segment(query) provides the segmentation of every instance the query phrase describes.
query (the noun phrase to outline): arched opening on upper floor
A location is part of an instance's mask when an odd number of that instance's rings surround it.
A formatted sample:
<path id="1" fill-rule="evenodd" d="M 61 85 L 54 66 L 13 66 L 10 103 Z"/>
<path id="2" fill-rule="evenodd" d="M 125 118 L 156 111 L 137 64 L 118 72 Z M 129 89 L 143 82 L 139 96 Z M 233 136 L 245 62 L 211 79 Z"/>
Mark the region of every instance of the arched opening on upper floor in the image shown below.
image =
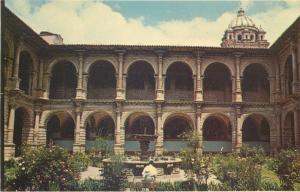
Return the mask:
<path id="1" fill-rule="evenodd" d="M 87 89 L 87 98 L 90 99 L 114 99 L 116 96 L 116 74 L 115 69 L 111 63 L 106 61 L 99 61 L 95 63 L 94 63 L 89 70 Z"/>
<path id="2" fill-rule="evenodd" d="M 232 100 L 232 87 L 231 74 L 228 68 L 225 64 L 219 63 L 214 63 L 209 65 L 206 69 L 204 73 L 204 78 L 203 82 L 204 86 L 203 90 L 204 94 L 204 101 L 223 102 L 231 102 Z"/>
<path id="3" fill-rule="evenodd" d="M 57 112 L 53 114 L 52 115 L 47 122 L 46 129 L 47 130 L 46 137 L 47 145 L 51 144 L 55 144 L 62 147 L 68 149 L 66 150 L 72 151 L 73 149 L 74 138 L 75 124 L 73 119 L 69 113 L 65 112 Z"/>
<path id="4" fill-rule="evenodd" d="M 14 127 L 13 138 L 13 142 L 15 145 L 15 157 L 20 156 L 22 144 L 27 143 L 30 138 L 29 137 L 30 127 L 31 129 L 32 125 L 30 114 L 28 110 L 22 107 L 18 107 L 15 112 Z"/>
<path id="5" fill-rule="evenodd" d="M 269 102 L 270 98 L 270 87 L 268 78 L 268 74 L 264 67 L 260 64 L 249 64 L 251 65 L 247 66 L 243 73 L 242 87 L 242 91 L 243 101 L 254 102 Z"/>
<path id="6" fill-rule="evenodd" d="M 148 63 L 144 61 L 140 61 L 133 63 L 129 68 L 127 73 L 126 90 L 126 98 L 128 99 L 149 100 L 153 100 L 155 96 L 155 84 L 154 71 L 151 65 Z"/>
<path id="7" fill-rule="evenodd" d="M 194 90 L 194 86 L 192 70 L 190 68 L 186 63 L 180 62 L 175 62 L 169 66 L 166 73 L 165 86 L 165 96 L 167 100 L 193 100 Z"/>
<path id="8" fill-rule="evenodd" d="M 184 115 L 182 114 L 175 114 L 167 118 L 164 124 L 163 131 L 164 135 L 163 136 L 164 144 L 164 148 L 168 151 L 177 151 L 177 152 L 181 150 L 187 146 L 187 143 L 183 137 L 183 134 L 193 130 L 193 124 L 191 120 Z"/>
<path id="9" fill-rule="evenodd" d="M 242 142 L 250 146 L 257 147 L 261 147 L 265 149 L 267 152 L 270 148 L 270 126 L 266 118 L 263 116 L 259 114 L 251 114 L 251 115 L 247 117 L 243 123 L 242 130 Z"/>
<path id="10" fill-rule="evenodd" d="M 51 74 L 50 87 L 50 91 L 49 98 L 52 99 L 68 99 L 75 98 L 76 94 L 77 80 L 76 70 L 74 66 L 71 62 L 65 61 L 61 61 L 57 63 L 56 63 L 53 68 Z"/>
<path id="11" fill-rule="evenodd" d="M 285 95 L 289 95 L 293 94 L 293 70 L 292 61 L 292 57 L 290 54 L 287 59 L 285 64 L 284 71 L 284 77 Z"/>
<path id="12" fill-rule="evenodd" d="M 33 61 L 31 56 L 27 51 L 23 51 L 20 53 L 19 68 L 18 77 L 20 78 L 19 87 L 20 90 L 24 91 L 25 94 L 29 95 L 31 94 L 32 82 L 32 77 Z"/>
<path id="13" fill-rule="evenodd" d="M 217 152 L 215 151 L 221 152 L 219 151 L 228 152 L 232 150 L 231 144 L 232 136 L 232 128 L 230 120 L 228 117 L 222 114 L 214 114 L 205 119 L 203 126 L 203 141 L 204 151 L 208 152 L 212 151 Z"/>
<path id="14" fill-rule="evenodd" d="M 153 120 L 148 114 L 144 113 L 137 112 L 132 114 L 126 119 L 125 126 L 125 152 L 141 151 L 139 142 L 135 135 L 139 134 L 154 135 L 155 133 L 155 126 Z M 149 147 L 148 152 L 153 152 L 154 150 L 154 141 L 151 141 Z"/>
<path id="15" fill-rule="evenodd" d="M 114 145 L 115 129 L 115 124 L 111 116 L 106 113 L 102 112 L 97 112 L 92 114 L 87 118 L 85 126 L 86 130 L 86 149 L 89 150 L 95 150 L 93 151 L 101 150 L 101 146 L 97 146 L 101 144 L 101 142 L 97 142 L 98 139 L 104 140 L 106 142 L 108 149 L 109 147 L 112 151 Z"/>
<path id="16" fill-rule="evenodd" d="M 282 132 L 282 147 L 287 148 L 296 146 L 295 145 L 295 119 L 294 115 L 295 115 L 293 111 L 289 111 L 286 115 L 284 121 L 284 126 Z"/>

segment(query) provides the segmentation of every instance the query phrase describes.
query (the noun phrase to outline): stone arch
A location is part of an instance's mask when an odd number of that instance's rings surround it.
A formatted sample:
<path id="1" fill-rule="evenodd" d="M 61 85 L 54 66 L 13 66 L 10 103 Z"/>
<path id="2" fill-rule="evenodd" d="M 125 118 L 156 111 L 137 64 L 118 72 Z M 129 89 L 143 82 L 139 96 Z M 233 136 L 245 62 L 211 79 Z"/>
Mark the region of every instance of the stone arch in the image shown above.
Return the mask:
<path id="1" fill-rule="evenodd" d="M 272 70 L 268 64 L 264 62 L 249 62 L 241 66 L 241 71 L 240 69 L 241 75 L 244 74 L 245 70 L 249 67 L 254 64 L 260 65 L 265 71 L 267 75 L 268 78 L 274 76 L 274 74 Z"/>
<path id="2" fill-rule="evenodd" d="M 204 76 L 205 74 L 205 72 L 207 69 L 208 68 L 212 65 L 215 64 L 220 64 L 225 65 L 223 66 L 227 68 L 225 69 L 229 72 L 230 76 L 231 77 L 236 75 L 234 75 L 235 73 L 234 68 L 232 68 L 232 66 L 227 62 L 217 60 L 213 60 L 213 62 L 205 63 L 203 64 L 201 72 L 203 73 L 200 75 Z"/>
<path id="3" fill-rule="evenodd" d="M 100 62 L 110 63 L 113 67 L 116 73 L 118 73 L 118 68 L 116 62 L 111 59 L 107 58 L 103 59 L 105 58 L 97 58 L 93 59 L 92 61 L 90 61 L 84 65 L 83 69 L 83 73 L 87 73 L 87 75 L 90 71 L 92 66 L 97 63 Z"/>
<path id="4" fill-rule="evenodd" d="M 77 81 L 77 77 L 76 70 L 73 63 L 69 62 L 70 61 L 61 60 L 53 66 L 51 73 L 50 86 L 49 94 L 49 98 L 54 99 L 67 99 L 74 98 L 76 95 Z"/>
<path id="5" fill-rule="evenodd" d="M 180 139 L 179 137 L 180 135 L 178 134 L 181 134 L 186 131 L 193 131 L 194 129 L 194 125 L 192 120 L 188 115 L 181 113 L 173 113 L 168 116 L 164 122 L 164 128 L 163 126 L 164 132 L 164 140 L 167 139 Z M 173 131 L 175 132 L 172 132 Z"/>
<path id="6" fill-rule="evenodd" d="M 165 89 L 165 93 L 166 99 L 175 100 L 193 100 L 194 96 L 194 85 L 193 72 L 189 65 L 187 63 L 179 62 L 174 62 L 167 68 L 165 81 L 164 85 Z"/>
<path id="7" fill-rule="evenodd" d="M 211 114 L 204 119 L 203 124 L 203 134 L 204 140 L 213 141 L 231 141 L 232 133 L 232 124 L 229 117 L 221 113 L 213 113 L 215 114 Z M 214 128 L 220 128 L 217 126 L 221 126 L 222 129 L 212 130 Z M 223 133 L 218 135 L 219 132 L 217 131 L 222 131 L 220 132 Z"/>
<path id="8" fill-rule="evenodd" d="M 143 112 L 135 112 L 133 113 L 132 113 L 128 116 L 127 117 L 124 124 L 125 136 L 125 151 L 140 151 L 140 146 L 138 141 L 135 137 L 136 134 L 141 134 L 154 135 L 155 133 L 155 122 L 151 116 L 147 113 Z M 154 143 L 152 140 L 150 143 L 150 150 L 148 151 L 153 151 L 154 149 Z"/>
<path id="9" fill-rule="evenodd" d="M 136 61 L 130 65 L 127 72 L 126 87 L 126 98 L 129 99 L 136 99 L 143 100 L 145 99 L 150 100 L 154 99 L 155 95 L 155 72 L 153 67 L 150 63 L 143 61 Z"/>
<path id="10" fill-rule="evenodd" d="M 231 102 L 232 100 L 232 82 L 230 70 L 226 64 L 222 63 L 212 63 L 206 67 L 204 71 L 203 87 L 204 99 L 205 101 L 220 102 Z"/>
<path id="11" fill-rule="evenodd" d="M 252 114 L 247 114 L 244 118 L 242 126 L 242 141 L 248 145 L 253 146 L 258 146 L 262 147 L 267 150 L 269 150 L 270 146 L 270 135 L 271 127 L 270 120 L 264 115 L 260 113 L 250 113 Z"/>
<path id="12" fill-rule="evenodd" d="M 151 67 L 154 72 L 154 74 L 158 74 L 156 65 L 152 62 L 146 59 L 136 59 L 132 61 L 130 61 L 130 63 L 125 64 L 124 69 L 123 68 L 124 73 L 128 75 L 128 71 L 131 67 L 133 65 L 137 63 L 145 63 L 151 66 Z"/>
<path id="13" fill-rule="evenodd" d="M 167 116 L 166 117 L 163 123 L 163 131 L 164 149 L 168 151 L 178 152 L 186 147 L 188 142 L 184 140 L 181 136 L 184 136 L 181 134 L 183 134 L 189 131 L 194 131 L 195 127 L 193 120 L 189 115 L 185 113 L 178 112 L 176 113 L 172 113 Z"/>
<path id="14" fill-rule="evenodd" d="M 109 62 L 104 60 L 99 60 L 94 63 L 90 65 L 88 73 L 87 90 L 87 98 L 90 99 L 114 99 L 116 96 L 116 72 L 115 68 L 112 63 Z"/>
<path id="15" fill-rule="evenodd" d="M 289 111 L 285 114 L 284 119 L 284 120 L 282 132 L 282 147 L 285 148 L 294 147 L 295 145 L 295 128 L 296 130 L 295 123 L 295 115 L 296 115 L 294 111 Z"/>
<path id="16" fill-rule="evenodd" d="M 16 108 L 15 113 L 14 125 L 13 142 L 15 145 L 15 156 L 19 156 L 21 151 L 21 145 L 24 143 L 28 143 L 32 142 L 33 138 L 32 137 L 31 131 L 33 124 L 33 119 L 32 115 L 33 115 L 31 110 L 25 107 L 19 106 L 21 107 Z"/>
<path id="17" fill-rule="evenodd" d="M 48 65 L 46 71 L 46 73 L 51 74 L 52 70 L 53 72 L 53 67 L 59 63 L 63 62 L 67 62 L 72 64 L 76 71 L 77 74 L 78 72 L 78 67 L 77 62 L 76 62 L 73 60 L 69 58 L 55 58 L 51 60 Z"/>
<path id="18" fill-rule="evenodd" d="M 65 111 L 57 111 L 49 114 L 47 120 L 45 124 L 46 136 L 46 140 L 47 144 L 48 144 L 52 143 L 67 149 L 72 152 L 75 135 L 75 127 L 76 125 L 73 117 L 69 112 Z"/>
<path id="19" fill-rule="evenodd" d="M 32 71 L 38 71 L 39 58 L 38 58 L 33 49 L 25 44 L 23 44 L 20 48 L 20 53 L 25 52 L 27 52 L 30 56 L 31 57 L 33 62 L 32 67 Z"/>
<path id="20" fill-rule="evenodd" d="M 243 72 L 242 87 L 243 101 L 268 102 L 270 101 L 270 89 L 269 74 L 264 65 L 256 63 L 252 63 L 252 64 L 247 65 Z"/>
<path id="21" fill-rule="evenodd" d="M 167 59 L 165 63 L 164 61 L 163 70 L 163 75 L 167 75 L 166 74 L 168 70 L 173 64 L 178 63 L 182 63 L 188 66 L 192 74 L 192 76 L 196 75 L 196 71 L 195 64 L 188 61 L 188 59 L 174 59 L 176 60 L 171 59 L 169 62 Z"/>
<path id="22" fill-rule="evenodd" d="M 213 114 L 208 114 L 204 117 L 203 118 L 202 131 L 203 129 L 203 150 L 206 152 L 230 152 L 232 149 L 232 136 L 233 124 L 229 116 L 226 115 L 222 113 L 211 113 Z"/>
<path id="23" fill-rule="evenodd" d="M 112 149 L 113 148 L 114 138 L 116 134 L 115 132 L 116 130 L 115 122 L 112 116 L 108 113 L 104 111 L 94 111 L 88 115 L 85 119 L 84 122 L 84 126 L 86 134 L 86 148 L 87 150 L 91 149 L 96 146 L 95 145 L 95 139 L 100 138 L 104 140 L 108 145 Z"/>

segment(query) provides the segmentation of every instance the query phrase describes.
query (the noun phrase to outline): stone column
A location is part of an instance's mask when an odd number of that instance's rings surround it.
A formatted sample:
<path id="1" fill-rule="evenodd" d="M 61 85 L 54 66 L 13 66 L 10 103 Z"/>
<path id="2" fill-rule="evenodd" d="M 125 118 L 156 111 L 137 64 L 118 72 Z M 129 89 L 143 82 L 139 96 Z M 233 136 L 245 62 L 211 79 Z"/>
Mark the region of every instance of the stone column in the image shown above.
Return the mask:
<path id="1" fill-rule="evenodd" d="M 115 136 L 115 141 L 114 150 L 115 154 L 124 154 L 124 144 L 122 140 L 122 128 L 121 124 L 122 112 L 122 104 L 120 103 L 116 103 L 116 119 Z"/>
<path id="2" fill-rule="evenodd" d="M 283 129 L 284 127 L 282 126 L 281 117 L 281 110 L 280 105 L 276 105 L 275 108 L 275 114 L 274 129 L 276 129 L 276 149 L 279 149 L 281 146 L 281 128 Z"/>
<path id="3" fill-rule="evenodd" d="M 13 157 L 15 152 L 15 144 L 13 142 L 14 127 L 15 117 L 15 113 L 16 107 L 13 103 L 11 106 L 10 104 L 10 110 L 8 123 L 7 134 L 7 138 L 4 145 L 4 158 L 5 160 L 9 159 Z"/>
<path id="4" fill-rule="evenodd" d="M 162 116 L 162 106 L 159 102 L 156 106 L 156 122 L 157 120 L 156 126 L 157 124 L 156 131 L 157 139 L 155 145 L 155 155 L 157 156 L 162 155 L 163 151 L 163 134 L 164 136 L 163 131 Z"/>
<path id="5" fill-rule="evenodd" d="M 199 139 L 199 145 L 197 146 L 197 150 L 199 154 L 202 154 L 203 152 L 203 134 L 201 118 L 201 113 L 202 113 L 201 109 L 201 105 L 197 105 L 196 108 L 196 134 L 198 135 Z"/>
<path id="6" fill-rule="evenodd" d="M 118 50 L 116 51 L 118 55 L 118 70 L 117 83 L 116 96 L 116 100 L 125 100 L 125 87 L 123 85 L 123 72 L 124 58 L 125 50 Z"/>
<path id="7" fill-rule="evenodd" d="M 51 78 L 51 74 L 49 73 L 44 73 L 43 78 L 43 91 L 44 89 L 43 98 L 45 99 L 49 99 L 50 87 Z"/>
<path id="8" fill-rule="evenodd" d="M 73 152 L 79 152 L 81 151 L 80 136 L 81 130 L 80 132 L 81 124 L 81 115 L 82 113 L 80 109 L 76 109 L 76 125 L 74 133 L 74 137 Z"/>
<path id="9" fill-rule="evenodd" d="M 39 134 L 40 120 L 41 111 L 39 107 L 38 109 L 35 110 L 35 122 L 34 126 L 33 139 L 33 145 L 37 145 L 39 144 L 38 139 Z"/>
<path id="10" fill-rule="evenodd" d="M 295 136 L 294 134 L 295 139 L 294 137 L 295 143 L 295 147 L 296 149 L 300 149 L 300 121 L 299 123 L 300 117 L 300 108 L 298 107 L 297 107 L 294 113 L 294 122 Z"/>
<path id="11" fill-rule="evenodd" d="M 280 74 L 280 66 L 278 60 L 279 60 L 277 56 L 276 59 L 273 60 L 273 61 L 275 65 L 275 78 L 276 84 L 275 88 L 276 86 L 275 100 L 276 102 L 280 101 L 281 95 L 281 89 Z"/>
<path id="12" fill-rule="evenodd" d="M 242 97 L 241 82 L 240 75 L 241 77 L 240 73 L 241 57 L 243 53 L 237 52 L 235 54 L 234 52 L 235 62 L 235 69 L 236 75 L 235 73 L 236 79 L 235 96 L 235 102 L 239 103 L 242 102 Z"/>
<path id="13" fill-rule="evenodd" d="M 271 150 L 274 154 L 277 150 L 277 124 L 276 126 L 278 120 L 276 119 L 277 117 L 276 111 L 275 109 L 275 113 L 271 115 L 272 122 L 270 122 L 270 142 Z M 280 121 L 279 124 L 280 126 Z"/>
<path id="14" fill-rule="evenodd" d="M 20 78 L 18 77 L 19 69 L 20 56 L 22 45 L 23 47 L 23 40 L 22 37 L 19 41 L 19 44 L 16 45 L 15 54 L 14 59 L 15 57 L 13 71 L 13 75 L 11 79 L 11 89 L 14 89 L 19 90 L 19 88 Z"/>
<path id="15" fill-rule="evenodd" d="M 79 59 L 78 57 L 79 62 L 78 77 L 77 82 L 76 95 L 76 99 L 85 99 L 84 96 L 83 83 L 82 85 L 83 75 L 83 54 L 81 51 L 79 54 Z"/>
<path id="16" fill-rule="evenodd" d="M 44 59 L 40 59 L 39 62 L 39 67 L 38 80 L 36 92 L 36 97 L 41 98 L 43 98 L 43 82 L 44 66 Z"/>
<path id="17" fill-rule="evenodd" d="M 269 100 L 272 104 L 273 103 L 275 102 L 276 90 L 276 81 L 275 77 L 269 77 L 268 79 L 270 87 L 269 88 L 270 95 L 269 96 Z"/>
<path id="18" fill-rule="evenodd" d="M 88 87 L 87 89 L 88 81 L 88 77 L 89 79 L 88 73 L 83 73 L 83 92 L 84 90 L 83 94 L 83 98 L 86 99 L 87 99 L 88 93 Z"/>
<path id="19" fill-rule="evenodd" d="M 122 77 L 123 81 L 122 79 L 123 89 L 123 97 L 125 101 L 126 98 L 126 88 L 127 90 L 126 86 L 127 78 L 127 74 L 123 73 L 123 77 L 122 75 L 123 79 Z"/>
<path id="20" fill-rule="evenodd" d="M 156 89 L 156 101 L 164 101 L 164 94 L 163 77 L 163 54 L 166 52 L 162 50 L 158 50 L 156 51 L 157 55 L 158 69 L 158 81 Z"/>
<path id="21" fill-rule="evenodd" d="M 242 145 L 242 130 L 243 120 L 241 112 L 241 106 L 237 106 L 236 109 L 236 121 L 235 126 L 236 124 L 235 129 L 236 129 L 235 138 L 233 138 L 233 140 L 235 139 L 235 144 L 234 148 L 236 152 L 239 152 Z"/>
<path id="22" fill-rule="evenodd" d="M 32 96 L 37 97 L 37 93 L 36 91 L 38 84 L 38 72 L 36 71 L 32 71 L 32 78 L 31 78 L 32 80 L 31 85 L 29 89 L 30 89 L 29 91 L 29 95 L 31 93 Z"/>
<path id="23" fill-rule="evenodd" d="M 298 72 L 297 55 L 297 48 L 294 42 L 292 40 L 290 47 L 291 45 L 292 61 L 293 77 L 293 89 L 292 87 L 293 94 L 299 94 L 300 92 L 300 85 L 298 77 Z"/>
<path id="24" fill-rule="evenodd" d="M 196 64 L 197 68 L 196 73 L 196 82 L 195 97 L 195 101 L 198 102 L 203 102 L 203 90 L 202 73 L 202 65 L 201 67 L 202 62 L 202 58 L 204 54 L 204 52 L 198 51 L 196 53 Z"/>

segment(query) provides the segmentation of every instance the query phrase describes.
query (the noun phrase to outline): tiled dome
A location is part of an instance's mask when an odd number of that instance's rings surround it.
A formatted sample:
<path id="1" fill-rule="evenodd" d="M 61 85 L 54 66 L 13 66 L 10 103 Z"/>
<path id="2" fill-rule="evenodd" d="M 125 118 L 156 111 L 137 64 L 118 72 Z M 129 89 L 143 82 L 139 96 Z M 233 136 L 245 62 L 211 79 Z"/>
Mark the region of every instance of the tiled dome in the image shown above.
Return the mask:
<path id="1" fill-rule="evenodd" d="M 229 28 L 242 27 L 253 27 L 257 28 L 256 27 L 254 23 L 251 18 L 245 15 L 245 11 L 241 8 L 240 9 L 238 12 L 237 17 L 232 20 L 229 26 Z"/>

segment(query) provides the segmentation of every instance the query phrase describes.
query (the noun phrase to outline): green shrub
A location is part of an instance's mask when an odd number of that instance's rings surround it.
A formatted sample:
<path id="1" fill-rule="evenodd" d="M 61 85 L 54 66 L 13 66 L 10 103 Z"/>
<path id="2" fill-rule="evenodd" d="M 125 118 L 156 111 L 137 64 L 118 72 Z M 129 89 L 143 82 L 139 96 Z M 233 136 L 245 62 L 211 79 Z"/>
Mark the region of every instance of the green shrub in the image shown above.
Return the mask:
<path id="1" fill-rule="evenodd" d="M 72 167 L 69 162 L 70 156 L 67 151 L 59 147 L 53 146 L 51 147 L 40 147 L 36 148 L 26 147 L 22 149 L 21 156 L 17 161 L 17 165 L 16 175 L 11 187 L 15 190 L 73 190 L 77 184 L 76 180 L 79 176 L 79 172 Z"/>
<path id="2" fill-rule="evenodd" d="M 77 172 L 81 172 L 86 170 L 88 166 L 89 165 L 91 164 L 91 160 L 89 156 L 89 155 L 86 154 L 81 152 L 77 152 L 73 154 L 70 158 L 69 162 L 73 169 L 74 170 Z"/>
<path id="3" fill-rule="evenodd" d="M 277 191 L 281 190 L 280 185 L 280 181 L 276 174 L 276 173 L 271 170 L 270 170 L 265 167 L 263 167 L 261 171 L 261 179 L 260 190 L 267 191 Z"/>
<path id="4" fill-rule="evenodd" d="M 9 160 L 4 162 L 4 178 L 3 176 L 4 182 L 4 189 L 9 190 L 14 190 L 10 187 L 12 187 L 13 183 L 16 178 L 17 169 L 18 169 L 17 161 L 15 159 L 11 159 Z"/>
<path id="5" fill-rule="evenodd" d="M 100 191 L 104 190 L 103 182 L 98 180 L 92 179 L 87 179 L 83 181 L 81 181 L 79 182 L 78 187 L 76 190 L 83 191 Z"/>
<path id="6" fill-rule="evenodd" d="M 114 191 L 118 191 L 124 189 L 127 184 L 127 180 L 125 170 L 124 172 L 124 168 L 125 168 L 123 163 L 124 157 L 119 155 L 116 155 L 111 157 L 112 162 L 108 163 L 104 166 L 103 175 L 102 173 L 103 179 L 104 190 Z"/>
<path id="7" fill-rule="evenodd" d="M 294 183 L 299 182 L 300 182 L 300 152 L 295 150 L 283 150 L 277 155 L 278 163 L 277 170 L 275 170 L 276 173 L 281 181 L 281 186 L 283 190 L 294 190 Z"/>
<path id="8" fill-rule="evenodd" d="M 220 187 L 220 190 L 259 190 L 261 178 L 260 174 L 261 170 L 261 166 L 254 161 L 253 158 L 242 158 L 235 154 L 228 154 L 216 156 L 215 161 L 214 159 L 215 167 L 214 173 L 221 182 L 223 183 L 217 186 Z"/>
<path id="9" fill-rule="evenodd" d="M 266 154 L 263 148 L 261 147 L 250 147 L 249 145 L 243 144 L 241 148 L 240 149 L 239 156 L 243 158 L 252 158 L 253 161 L 259 164 L 263 164 L 265 162 L 266 158 Z"/>

